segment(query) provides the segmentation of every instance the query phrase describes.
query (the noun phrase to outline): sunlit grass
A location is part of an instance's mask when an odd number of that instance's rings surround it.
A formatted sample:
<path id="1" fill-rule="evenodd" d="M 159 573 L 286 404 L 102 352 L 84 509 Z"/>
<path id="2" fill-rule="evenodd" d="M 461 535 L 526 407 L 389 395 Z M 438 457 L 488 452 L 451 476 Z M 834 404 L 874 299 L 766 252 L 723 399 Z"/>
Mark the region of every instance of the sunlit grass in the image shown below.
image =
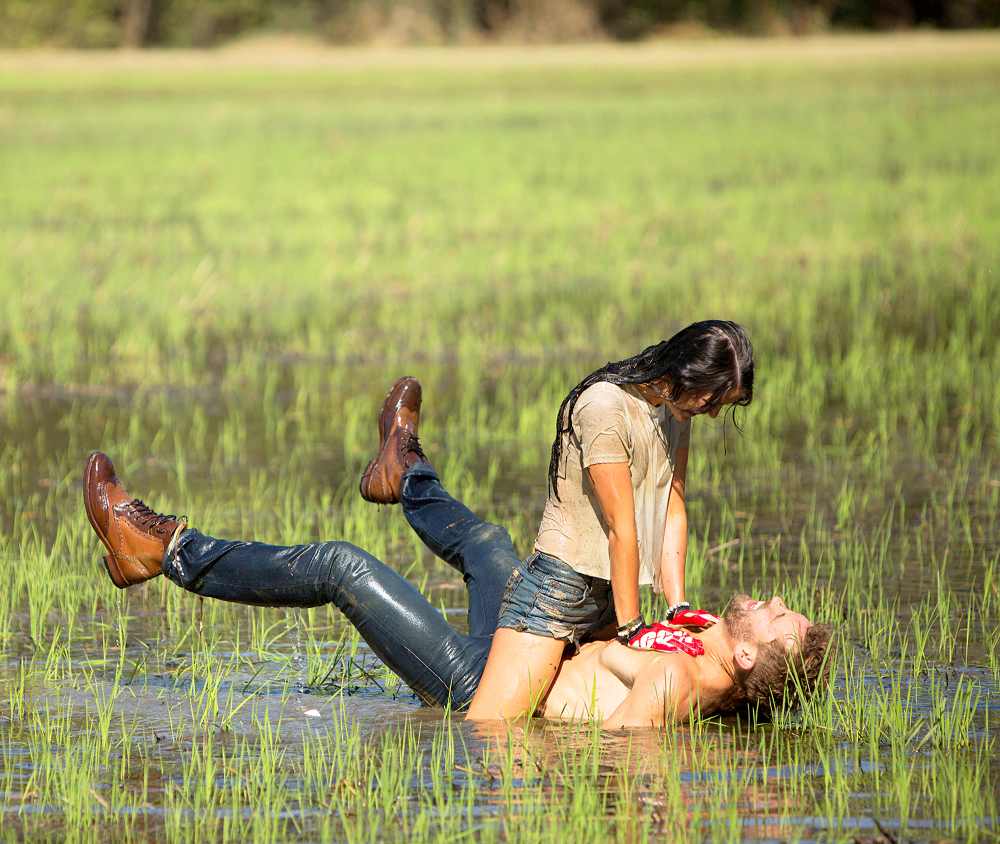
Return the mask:
<path id="1" fill-rule="evenodd" d="M 1000 162 L 995 153 L 1000 55 L 981 50 L 959 62 L 905 56 L 673 66 L 477 66 L 471 69 L 249 70 L 1 72 L 0 93 L 0 572 L 0 782 L 3 834 L 135 839 L 601 841 L 875 838 L 987 840 L 996 834 L 996 691 L 1000 676 L 1000 507 L 997 268 L 1000 255 Z M 734 590 L 782 594 L 792 606 L 842 629 L 831 690 L 763 725 L 717 718 L 660 734 L 603 734 L 595 724 L 482 730 L 438 710 L 423 710 L 332 609 L 268 610 L 200 600 L 161 579 L 123 593 L 109 583 L 80 503 L 79 474 L 91 448 L 107 450 L 133 493 L 209 532 L 285 543 L 344 537 L 394 564 L 446 610 L 465 606 L 460 579 L 427 554 L 396 511 L 361 502 L 356 480 L 375 443 L 374 409 L 395 376 L 412 372 L 425 383 L 423 443 L 451 490 L 477 511 L 506 525 L 525 554 L 537 525 L 555 410 L 564 392 L 587 371 L 709 315 L 745 323 L 758 351 L 757 397 L 740 425 L 696 421 L 690 475 L 689 592 L 700 604 L 718 609 Z"/>

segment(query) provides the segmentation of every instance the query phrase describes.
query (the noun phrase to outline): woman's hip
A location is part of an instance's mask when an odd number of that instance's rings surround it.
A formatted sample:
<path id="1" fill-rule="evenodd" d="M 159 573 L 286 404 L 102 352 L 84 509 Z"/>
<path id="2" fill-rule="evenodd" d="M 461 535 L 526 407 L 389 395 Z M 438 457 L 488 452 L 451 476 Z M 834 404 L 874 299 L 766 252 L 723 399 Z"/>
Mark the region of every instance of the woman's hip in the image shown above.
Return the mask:
<path id="1" fill-rule="evenodd" d="M 571 642 L 577 644 L 589 634 L 613 620 L 613 606 L 609 581 L 581 574 L 563 561 L 542 552 L 536 552 L 518 565 L 509 579 L 501 602 L 498 626 Z"/>

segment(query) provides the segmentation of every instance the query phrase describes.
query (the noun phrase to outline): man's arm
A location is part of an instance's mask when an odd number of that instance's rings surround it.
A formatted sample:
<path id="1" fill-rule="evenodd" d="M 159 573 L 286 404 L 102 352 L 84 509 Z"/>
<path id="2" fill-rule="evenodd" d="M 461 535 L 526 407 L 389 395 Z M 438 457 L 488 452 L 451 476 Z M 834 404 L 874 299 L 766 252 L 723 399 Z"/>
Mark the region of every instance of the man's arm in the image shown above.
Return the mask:
<path id="1" fill-rule="evenodd" d="M 660 655 L 649 658 L 649 663 L 636 674 L 630 690 L 625 699 L 607 719 L 602 726 L 607 729 L 616 729 L 628 727 L 659 727 L 671 722 L 687 720 L 690 716 L 693 685 L 684 661 L 691 658 L 679 655 Z"/>
<path id="2" fill-rule="evenodd" d="M 626 687 L 631 688 L 643 670 L 649 668 L 651 662 L 659 657 L 655 652 L 648 650 L 639 650 L 631 648 L 612 640 L 600 653 L 600 665 L 616 676 Z"/>

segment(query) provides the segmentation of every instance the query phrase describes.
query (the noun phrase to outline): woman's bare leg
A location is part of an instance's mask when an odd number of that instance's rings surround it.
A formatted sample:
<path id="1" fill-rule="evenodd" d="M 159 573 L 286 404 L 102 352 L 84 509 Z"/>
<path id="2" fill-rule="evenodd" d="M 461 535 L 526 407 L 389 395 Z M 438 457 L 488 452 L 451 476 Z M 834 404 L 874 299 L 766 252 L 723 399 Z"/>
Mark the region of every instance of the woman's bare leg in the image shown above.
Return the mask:
<path id="1" fill-rule="evenodd" d="M 491 720 L 532 715 L 542 703 L 556 675 L 566 645 L 565 641 L 500 627 L 495 633 L 484 671 L 467 713 L 469 720 Z"/>

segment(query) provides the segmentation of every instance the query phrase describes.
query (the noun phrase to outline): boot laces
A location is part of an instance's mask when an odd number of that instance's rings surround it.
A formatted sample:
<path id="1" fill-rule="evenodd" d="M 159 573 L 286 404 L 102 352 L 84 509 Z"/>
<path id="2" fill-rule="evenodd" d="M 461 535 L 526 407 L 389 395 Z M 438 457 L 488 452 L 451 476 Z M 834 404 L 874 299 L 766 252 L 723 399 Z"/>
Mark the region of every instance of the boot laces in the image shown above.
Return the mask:
<path id="1" fill-rule="evenodd" d="M 404 454 L 411 452 L 417 455 L 422 461 L 427 462 L 427 458 L 422 449 L 419 442 L 418 436 L 406 431 L 402 439 L 402 450 Z"/>
<path id="2" fill-rule="evenodd" d="M 144 529 L 152 531 L 160 527 L 169 522 L 176 522 L 177 518 L 173 515 L 167 515 L 161 514 L 153 510 L 140 499 L 136 498 L 129 502 L 131 514 L 137 524 Z"/>

